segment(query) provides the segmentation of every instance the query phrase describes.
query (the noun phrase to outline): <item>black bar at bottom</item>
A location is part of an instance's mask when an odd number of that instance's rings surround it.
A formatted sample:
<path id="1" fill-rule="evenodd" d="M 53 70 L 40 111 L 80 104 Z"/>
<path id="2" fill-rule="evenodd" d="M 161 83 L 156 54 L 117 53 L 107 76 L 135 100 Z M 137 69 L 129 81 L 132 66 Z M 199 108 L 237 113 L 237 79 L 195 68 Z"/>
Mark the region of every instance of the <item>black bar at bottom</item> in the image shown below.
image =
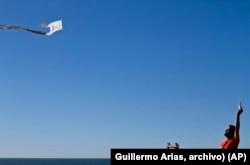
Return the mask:
<path id="1" fill-rule="evenodd" d="M 111 149 L 111 165 L 118 165 L 125 164 L 134 165 L 138 165 L 138 163 L 146 163 L 154 165 L 169 165 L 180 164 L 185 165 L 192 164 L 192 165 L 204 163 L 208 161 L 214 165 L 222 165 L 227 164 L 234 165 L 245 165 L 250 164 L 250 149 L 225 150 L 219 149 L 128 149 L 124 149 Z"/>

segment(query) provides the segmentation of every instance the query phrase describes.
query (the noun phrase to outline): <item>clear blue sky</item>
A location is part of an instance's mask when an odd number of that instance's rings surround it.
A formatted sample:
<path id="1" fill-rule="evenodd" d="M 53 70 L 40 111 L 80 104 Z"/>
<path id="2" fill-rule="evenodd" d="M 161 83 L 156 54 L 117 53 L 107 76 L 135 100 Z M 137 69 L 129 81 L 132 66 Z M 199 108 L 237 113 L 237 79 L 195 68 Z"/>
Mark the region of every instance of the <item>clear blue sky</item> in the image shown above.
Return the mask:
<path id="1" fill-rule="evenodd" d="M 0 157 L 57 157 L 61 158 L 110 157 L 110 148 L 165 148 L 167 142 L 179 142 L 181 148 L 218 148 L 220 143 L 224 138 L 224 131 L 229 124 L 234 124 L 238 104 L 241 100 L 245 111 L 241 117 L 241 139 L 240 148 L 250 148 L 250 142 L 249 120 L 250 94 L 250 2 L 246 0 L 189 0 L 53 0 L 49 1 L 17 0 L 2 0 L 0 7 L 0 23 L 8 23 L 27 27 L 38 30 L 49 30 L 40 27 L 40 23 L 47 23 L 62 19 L 64 29 L 55 33 L 51 36 L 43 36 L 20 30 L 0 30 L 0 42 L 1 46 L 0 61 Z"/>

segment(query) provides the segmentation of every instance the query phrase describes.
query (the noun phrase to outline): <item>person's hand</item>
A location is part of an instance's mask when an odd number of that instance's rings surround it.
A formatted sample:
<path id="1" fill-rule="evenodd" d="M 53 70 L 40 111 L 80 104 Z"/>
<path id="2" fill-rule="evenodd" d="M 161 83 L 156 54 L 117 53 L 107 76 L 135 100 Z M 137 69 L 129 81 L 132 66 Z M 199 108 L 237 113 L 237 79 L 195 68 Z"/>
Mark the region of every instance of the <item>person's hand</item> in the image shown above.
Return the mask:
<path id="1" fill-rule="evenodd" d="M 239 104 L 237 115 L 240 116 L 241 115 L 243 111 L 243 108 L 240 102 L 240 106 Z"/>

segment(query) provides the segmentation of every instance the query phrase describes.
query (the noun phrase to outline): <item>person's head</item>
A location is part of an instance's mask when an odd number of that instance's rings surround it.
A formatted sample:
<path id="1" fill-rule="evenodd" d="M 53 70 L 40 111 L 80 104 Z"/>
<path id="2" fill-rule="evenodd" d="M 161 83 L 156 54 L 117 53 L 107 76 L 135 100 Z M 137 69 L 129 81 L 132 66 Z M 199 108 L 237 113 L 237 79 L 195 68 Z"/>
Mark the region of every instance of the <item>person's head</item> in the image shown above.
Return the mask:
<path id="1" fill-rule="evenodd" d="M 234 137 L 235 127 L 234 125 L 229 125 L 229 126 L 225 131 L 224 135 L 228 138 L 233 138 Z"/>
<path id="2" fill-rule="evenodd" d="M 179 149 L 179 143 L 175 143 L 175 149 Z"/>
<path id="3" fill-rule="evenodd" d="M 171 143 L 169 141 L 167 144 L 167 149 L 170 149 L 171 147 Z"/>

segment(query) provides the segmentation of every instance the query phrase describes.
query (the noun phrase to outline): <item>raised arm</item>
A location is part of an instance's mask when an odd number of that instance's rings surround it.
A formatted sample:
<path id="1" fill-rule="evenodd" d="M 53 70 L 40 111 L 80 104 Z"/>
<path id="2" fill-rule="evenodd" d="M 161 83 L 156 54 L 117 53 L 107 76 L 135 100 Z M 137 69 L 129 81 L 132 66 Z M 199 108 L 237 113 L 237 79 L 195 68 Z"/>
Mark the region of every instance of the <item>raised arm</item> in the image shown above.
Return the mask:
<path id="1" fill-rule="evenodd" d="M 240 102 L 238 109 L 236 117 L 235 132 L 235 136 L 234 134 L 235 138 L 239 139 L 240 135 L 239 136 L 240 126 L 240 115 L 242 114 L 243 110 L 241 103 Z"/>

